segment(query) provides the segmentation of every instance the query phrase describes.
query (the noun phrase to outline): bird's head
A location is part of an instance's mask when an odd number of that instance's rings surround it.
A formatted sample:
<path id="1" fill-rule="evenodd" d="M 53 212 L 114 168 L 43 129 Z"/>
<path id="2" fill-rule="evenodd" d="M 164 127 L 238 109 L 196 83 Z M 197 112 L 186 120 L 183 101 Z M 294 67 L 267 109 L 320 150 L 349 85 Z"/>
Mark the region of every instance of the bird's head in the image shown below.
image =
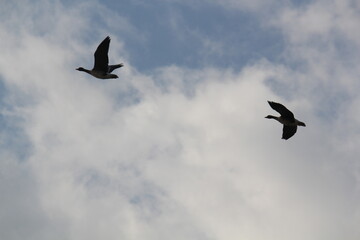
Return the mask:
<path id="1" fill-rule="evenodd" d="M 272 119 L 276 119 L 276 117 L 271 115 L 268 115 L 264 118 Z"/>
<path id="2" fill-rule="evenodd" d="M 83 71 L 86 70 L 82 67 L 79 67 L 75 69 L 79 71 Z"/>

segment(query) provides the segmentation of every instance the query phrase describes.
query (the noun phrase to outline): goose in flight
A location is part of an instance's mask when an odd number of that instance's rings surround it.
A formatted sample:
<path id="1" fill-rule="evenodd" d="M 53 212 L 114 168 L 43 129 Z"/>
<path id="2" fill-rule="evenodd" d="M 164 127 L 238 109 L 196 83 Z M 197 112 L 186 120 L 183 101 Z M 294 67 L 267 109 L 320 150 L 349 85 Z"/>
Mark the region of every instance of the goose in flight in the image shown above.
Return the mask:
<path id="1" fill-rule="evenodd" d="M 282 124 L 283 124 L 283 128 L 282 139 L 286 140 L 293 136 L 296 132 L 297 130 L 297 126 L 307 126 L 302 122 L 294 118 L 294 114 L 284 106 L 282 104 L 270 101 L 268 101 L 268 102 L 272 109 L 276 110 L 280 115 L 280 117 L 269 115 L 264 118 L 273 119 L 274 119 L 278 121 Z"/>
<path id="2" fill-rule="evenodd" d="M 99 45 L 96 50 L 94 54 L 94 66 L 92 70 L 89 70 L 82 67 L 77 68 L 76 70 L 85 72 L 97 78 L 104 79 L 118 78 L 118 76 L 114 74 L 110 73 L 114 70 L 123 66 L 123 64 L 122 63 L 115 65 L 108 65 L 108 53 L 110 41 L 110 37 L 108 35 Z"/>

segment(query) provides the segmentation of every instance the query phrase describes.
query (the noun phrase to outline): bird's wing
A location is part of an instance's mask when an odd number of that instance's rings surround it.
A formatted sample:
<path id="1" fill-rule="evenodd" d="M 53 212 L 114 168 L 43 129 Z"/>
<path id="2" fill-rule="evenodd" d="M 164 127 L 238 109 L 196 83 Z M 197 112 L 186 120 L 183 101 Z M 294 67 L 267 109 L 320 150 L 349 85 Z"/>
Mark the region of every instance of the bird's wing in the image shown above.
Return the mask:
<path id="1" fill-rule="evenodd" d="M 108 53 L 110 41 L 110 37 L 108 35 L 99 45 L 96 50 L 94 54 L 94 60 L 95 58 L 94 64 L 94 68 L 92 69 L 105 72 L 109 71 L 108 70 Z"/>
<path id="2" fill-rule="evenodd" d="M 282 104 L 274 102 L 268 101 L 268 102 L 272 109 L 273 109 L 279 113 L 282 117 L 290 120 L 291 121 L 295 121 L 294 114 L 284 106 Z"/>
<path id="3" fill-rule="evenodd" d="M 116 69 L 124 66 L 125 65 L 121 63 L 119 64 L 113 65 L 109 65 L 108 68 L 108 72 L 110 73 L 114 70 Z"/>
<path id="4" fill-rule="evenodd" d="M 284 125 L 283 128 L 282 139 L 285 139 L 286 140 L 293 136 L 296 132 L 297 131 L 297 127 L 296 125 L 294 126 L 290 126 Z"/>

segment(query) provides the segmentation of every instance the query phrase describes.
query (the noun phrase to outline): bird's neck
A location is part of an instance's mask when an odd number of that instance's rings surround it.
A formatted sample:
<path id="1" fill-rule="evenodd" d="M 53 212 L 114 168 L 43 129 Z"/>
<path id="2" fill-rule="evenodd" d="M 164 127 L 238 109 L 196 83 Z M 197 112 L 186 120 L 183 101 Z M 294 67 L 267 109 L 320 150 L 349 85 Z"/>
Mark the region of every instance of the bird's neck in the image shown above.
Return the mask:
<path id="1" fill-rule="evenodd" d="M 91 74 L 91 71 L 87 69 L 83 68 L 80 68 L 77 70 L 85 72 L 89 74 Z"/>

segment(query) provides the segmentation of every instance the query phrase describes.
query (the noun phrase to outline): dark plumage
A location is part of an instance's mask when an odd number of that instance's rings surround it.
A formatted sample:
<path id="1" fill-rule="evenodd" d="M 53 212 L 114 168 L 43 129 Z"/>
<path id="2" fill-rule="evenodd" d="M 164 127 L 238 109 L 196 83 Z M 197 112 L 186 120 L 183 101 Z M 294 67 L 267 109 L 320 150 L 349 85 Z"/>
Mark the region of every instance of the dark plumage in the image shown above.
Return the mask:
<path id="1" fill-rule="evenodd" d="M 92 70 L 89 70 L 82 67 L 77 68 L 76 70 L 85 72 L 97 78 L 104 79 L 118 78 L 118 76 L 114 74 L 111 74 L 112 71 L 123 66 L 123 64 L 122 63 L 115 65 L 108 65 L 109 60 L 108 59 L 108 54 L 110 41 L 110 37 L 108 35 L 99 45 L 96 50 L 94 54 L 94 66 Z"/>
<path id="2" fill-rule="evenodd" d="M 278 121 L 283 124 L 283 130 L 282 139 L 286 140 L 293 136 L 296 132 L 297 130 L 297 126 L 307 126 L 302 122 L 296 119 L 295 118 L 293 113 L 284 106 L 282 104 L 270 101 L 268 101 L 268 102 L 272 109 L 276 110 L 280 115 L 280 117 L 269 115 L 264 118 L 273 119 L 274 119 Z"/>

